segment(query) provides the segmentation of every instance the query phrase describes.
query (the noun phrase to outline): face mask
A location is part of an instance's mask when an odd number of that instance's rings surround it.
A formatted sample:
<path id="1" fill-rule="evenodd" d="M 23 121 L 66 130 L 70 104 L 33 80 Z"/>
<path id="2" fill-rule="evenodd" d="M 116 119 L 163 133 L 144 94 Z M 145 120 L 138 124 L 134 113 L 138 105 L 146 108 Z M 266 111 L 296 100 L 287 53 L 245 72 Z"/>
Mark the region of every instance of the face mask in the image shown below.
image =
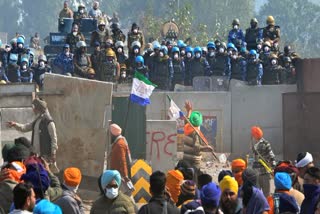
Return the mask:
<path id="1" fill-rule="evenodd" d="M 8 53 L 11 49 L 12 48 L 8 47 L 4 49 L 7 51 Z"/>
<path id="2" fill-rule="evenodd" d="M 121 75 L 122 78 L 126 78 L 126 72 L 122 72 Z"/>
<path id="3" fill-rule="evenodd" d="M 233 55 L 231 56 L 233 59 L 237 59 L 237 55 Z"/>
<path id="4" fill-rule="evenodd" d="M 223 48 L 219 48 L 219 53 L 224 53 L 224 49 Z"/>
<path id="5" fill-rule="evenodd" d="M 278 48 L 278 43 L 274 43 L 274 47 L 277 48 Z"/>
<path id="6" fill-rule="evenodd" d="M 259 43 L 257 46 L 257 50 L 258 48 L 260 50 L 262 47 L 261 43 L 260 45 Z"/>
<path id="7" fill-rule="evenodd" d="M 39 65 L 41 68 L 45 67 L 45 64 L 42 60 L 39 64 Z"/>
<path id="8" fill-rule="evenodd" d="M 200 58 L 201 56 L 201 54 L 200 53 L 196 53 L 195 56 L 196 58 Z"/>
<path id="9" fill-rule="evenodd" d="M 269 51 L 269 47 L 267 45 L 265 48 L 264 46 L 264 51 L 267 52 Z"/>
<path id="10" fill-rule="evenodd" d="M 75 36 L 77 35 L 77 32 L 75 32 L 71 33 Z"/>
<path id="11" fill-rule="evenodd" d="M 119 192 L 118 194 L 118 188 L 109 188 L 108 190 L 108 187 L 105 191 L 105 196 L 109 199 L 114 199 L 118 196 Z"/>
<path id="12" fill-rule="evenodd" d="M 118 53 L 122 53 L 122 48 L 118 48 L 117 51 Z"/>
<path id="13" fill-rule="evenodd" d="M 134 29 L 133 32 L 133 33 L 137 34 L 135 33 L 138 33 L 138 29 Z"/>
<path id="14" fill-rule="evenodd" d="M 18 48 L 23 48 L 23 44 L 18 44 Z"/>
<path id="15" fill-rule="evenodd" d="M 174 54 L 174 59 L 178 59 L 179 57 L 179 55 L 178 54 Z"/>
<path id="16" fill-rule="evenodd" d="M 22 67 L 23 70 L 26 70 L 27 68 L 26 64 L 25 66 L 24 64 Z"/>
<path id="17" fill-rule="evenodd" d="M 215 56 L 215 52 L 210 52 L 209 55 L 210 57 L 214 57 Z"/>
<path id="18" fill-rule="evenodd" d="M 181 53 L 181 55 L 185 55 L 185 50 L 182 50 Z"/>
<path id="19" fill-rule="evenodd" d="M 134 49 L 134 53 L 136 54 L 139 53 L 139 49 Z"/>
<path id="20" fill-rule="evenodd" d="M 272 65 L 276 65 L 277 64 L 277 60 L 273 59 L 272 58 L 271 63 Z"/>
<path id="21" fill-rule="evenodd" d="M 232 55 L 232 51 L 230 49 L 228 52 L 228 55 Z"/>
<path id="22" fill-rule="evenodd" d="M 189 52 L 185 55 L 187 55 L 187 58 L 191 58 L 192 54 Z"/>
<path id="23" fill-rule="evenodd" d="M 163 51 L 162 53 L 161 51 L 159 54 L 160 57 L 163 57 L 164 55 Z"/>
<path id="24" fill-rule="evenodd" d="M 82 15 L 84 12 L 84 10 L 82 9 L 79 11 Z"/>
<path id="25" fill-rule="evenodd" d="M 233 28 L 233 29 L 238 30 L 239 28 L 239 26 L 238 25 L 234 25 Z"/>

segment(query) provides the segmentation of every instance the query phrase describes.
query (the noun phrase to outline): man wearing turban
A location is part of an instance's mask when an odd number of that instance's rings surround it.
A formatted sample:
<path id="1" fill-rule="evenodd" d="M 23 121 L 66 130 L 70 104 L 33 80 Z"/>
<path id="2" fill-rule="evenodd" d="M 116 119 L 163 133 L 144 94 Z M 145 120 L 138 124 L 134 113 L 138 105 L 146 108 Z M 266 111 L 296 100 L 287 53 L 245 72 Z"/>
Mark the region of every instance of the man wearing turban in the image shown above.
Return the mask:
<path id="1" fill-rule="evenodd" d="M 116 170 L 106 170 L 102 175 L 100 179 L 99 178 L 100 186 L 103 191 L 103 195 L 98 198 L 93 204 L 91 209 L 90 214 L 111 213 L 123 213 L 132 214 L 136 213 L 135 210 L 135 206 L 130 198 L 124 194 L 119 190 L 121 183 L 121 177 L 120 173 Z"/>
<path id="2" fill-rule="evenodd" d="M 226 175 L 220 182 L 219 184 L 221 191 L 220 208 L 223 213 L 232 214 L 238 214 L 242 213 L 242 205 L 241 201 L 238 197 L 238 184 L 236 180 L 228 175 Z"/>
<path id="3" fill-rule="evenodd" d="M 257 126 L 253 126 L 251 129 L 251 137 L 253 144 L 252 148 L 254 154 L 255 160 L 253 164 L 253 168 L 257 170 L 259 174 L 258 181 L 260 187 L 263 191 L 264 194 L 267 198 L 270 194 L 270 186 L 271 176 L 264 166 L 261 163 L 261 159 L 269 168 L 273 169 L 276 165 L 275 156 L 272 150 L 271 146 L 269 142 L 263 138 L 263 132 L 261 128 Z"/>
<path id="4" fill-rule="evenodd" d="M 195 182 L 200 168 L 201 157 L 202 158 L 201 152 L 212 152 L 213 148 L 207 145 L 203 141 L 205 138 L 203 134 L 202 134 L 200 130 L 200 125 L 201 127 L 203 119 L 201 113 L 197 111 L 192 111 L 192 106 L 190 102 L 186 100 L 185 106 L 187 113 L 188 120 L 189 120 L 184 127 L 184 134 L 185 136 L 183 140 L 184 144 L 184 152 L 183 159 L 191 165 L 194 169 L 194 176 Z"/>

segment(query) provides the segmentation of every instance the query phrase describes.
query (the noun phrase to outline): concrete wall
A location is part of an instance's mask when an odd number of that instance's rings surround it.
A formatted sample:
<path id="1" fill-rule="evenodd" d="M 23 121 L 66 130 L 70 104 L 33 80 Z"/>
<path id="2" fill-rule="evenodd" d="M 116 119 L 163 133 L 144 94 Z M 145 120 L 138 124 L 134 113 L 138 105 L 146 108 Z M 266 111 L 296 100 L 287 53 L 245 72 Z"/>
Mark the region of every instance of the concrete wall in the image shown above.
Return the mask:
<path id="1" fill-rule="evenodd" d="M 176 125 L 176 121 L 164 120 L 147 120 L 147 127 L 146 150 L 146 160 L 151 162 L 152 168 L 153 171 L 160 170 L 165 172 L 171 169 L 173 169 L 177 160 L 177 142 Z"/>
<path id="2" fill-rule="evenodd" d="M 232 81 L 230 87 L 232 96 L 231 100 L 232 106 L 232 145 L 231 152 L 242 155 L 246 154 L 250 151 L 249 147 L 250 143 L 250 128 L 254 125 L 258 125 L 263 129 L 265 138 L 270 141 L 273 149 L 276 154 L 282 156 L 283 150 L 283 138 L 282 95 L 284 93 L 296 91 L 296 85 L 281 85 L 259 86 L 249 86 L 243 85 L 241 81 Z"/>
<path id="3" fill-rule="evenodd" d="M 74 166 L 79 167 L 84 175 L 98 177 L 102 172 L 104 163 L 107 141 L 107 134 L 105 128 L 106 119 L 111 119 L 110 113 L 106 109 L 110 109 L 113 85 L 109 83 L 71 77 L 50 74 L 45 76 L 44 91 L 44 96 L 48 104 L 49 110 L 56 124 L 57 130 L 59 148 L 57 154 L 57 158 L 58 166 L 63 169 L 67 167 Z M 54 95 L 53 92 L 61 89 L 63 95 Z"/>
<path id="4" fill-rule="evenodd" d="M 169 101 L 167 95 L 171 97 L 181 110 L 185 112 L 184 106 L 185 100 L 190 100 L 193 105 L 193 109 L 201 112 L 205 117 L 210 118 L 216 117 L 217 121 L 216 146 L 215 146 L 217 151 L 222 152 L 227 152 L 231 150 L 231 92 L 183 92 L 185 93 L 178 92 L 154 92 L 151 97 L 151 104 L 147 108 L 147 120 L 164 120 L 168 119 L 167 115 L 167 111 L 169 107 Z"/>

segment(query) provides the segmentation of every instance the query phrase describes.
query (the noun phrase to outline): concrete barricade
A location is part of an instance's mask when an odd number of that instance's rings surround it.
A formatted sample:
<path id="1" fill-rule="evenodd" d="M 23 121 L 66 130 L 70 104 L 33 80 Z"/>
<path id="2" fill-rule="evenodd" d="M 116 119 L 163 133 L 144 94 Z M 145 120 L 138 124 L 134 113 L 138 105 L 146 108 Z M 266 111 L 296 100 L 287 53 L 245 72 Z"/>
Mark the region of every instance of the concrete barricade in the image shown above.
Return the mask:
<path id="1" fill-rule="evenodd" d="M 175 164 L 177 161 L 177 138 L 176 125 L 176 121 L 164 120 L 147 120 L 146 156 L 146 160 L 150 162 L 152 166 L 152 170 L 155 171 L 160 170 L 165 172 L 169 170 L 174 168 Z"/>
<path id="2" fill-rule="evenodd" d="M 110 113 L 106 109 L 110 109 L 113 85 L 109 83 L 52 74 L 46 74 L 44 85 L 44 97 L 48 104 L 49 110 L 55 122 L 57 128 L 58 142 L 59 149 L 57 155 L 58 166 L 62 169 L 72 166 L 79 167 L 84 175 L 98 177 L 102 172 L 105 159 L 105 153 L 107 145 L 107 133 L 105 129 L 106 119 L 110 119 Z M 53 91 L 61 90 L 62 94 L 54 95 Z"/>

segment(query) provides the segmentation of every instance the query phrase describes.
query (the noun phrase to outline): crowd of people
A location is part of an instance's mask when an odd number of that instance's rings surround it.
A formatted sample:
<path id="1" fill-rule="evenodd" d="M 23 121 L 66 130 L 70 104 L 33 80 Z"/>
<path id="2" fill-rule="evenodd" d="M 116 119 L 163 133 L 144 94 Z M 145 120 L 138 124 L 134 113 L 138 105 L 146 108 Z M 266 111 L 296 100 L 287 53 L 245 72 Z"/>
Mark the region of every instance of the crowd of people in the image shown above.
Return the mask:
<path id="1" fill-rule="evenodd" d="M 312 154 L 305 152 L 299 153 L 294 163 L 290 161 L 276 161 L 272 148 L 272 144 L 265 139 L 261 128 L 255 125 L 251 129 L 252 151 L 254 159 L 252 164 L 247 160 L 239 158 L 232 160 L 230 169 L 223 169 L 218 176 L 218 182 L 213 181 L 212 175 L 205 173 L 201 167 L 201 159 L 204 152 L 212 152 L 212 148 L 207 143 L 200 129 L 203 119 L 201 113 L 193 110 L 190 102 L 186 100 L 187 119 L 184 128 L 184 154 L 173 169 L 166 172 L 154 171 L 149 178 L 151 199 L 141 207 L 136 204 L 132 195 L 134 187 L 131 181 L 129 170 L 132 163 L 129 145 L 126 138 L 122 134 L 122 130 L 120 126 L 114 123 L 107 127 L 111 137 L 111 145 L 108 157 L 109 168 L 104 171 L 98 179 L 98 186 L 100 190 L 100 196 L 93 202 L 90 213 L 94 214 L 109 213 L 132 213 L 147 214 L 151 213 L 212 214 L 220 213 L 229 214 L 256 214 L 291 213 L 312 214 L 320 212 L 320 169 L 314 166 Z M 44 100 L 37 98 L 33 102 L 33 107 L 37 117 L 35 121 L 25 124 L 9 121 L 7 125 L 20 131 L 32 131 L 31 143 L 27 138 L 22 137 L 15 139 L 13 143 L 6 143 L 2 150 L 3 162 L 0 172 L 0 213 L 8 213 L 15 214 L 22 213 L 53 214 L 65 213 L 72 214 L 85 213 L 84 203 L 78 193 L 82 178 L 81 170 L 75 166 L 71 166 L 64 169 L 62 181 L 52 171 L 51 164 L 55 162 L 58 145 L 54 122 L 51 117 Z M 274 182 L 275 190 L 271 188 L 270 182 Z"/>
<path id="2" fill-rule="evenodd" d="M 250 26 L 245 31 L 241 29 L 239 19 L 234 19 L 226 43 L 221 40 L 209 41 L 205 47 L 197 46 L 193 47 L 182 40 L 170 37 L 171 33 L 161 41 L 145 42 L 144 36 L 138 25 L 134 22 L 126 36 L 120 28 L 119 16 L 107 17 L 99 8 L 99 3 L 94 0 L 92 9 L 88 12 L 83 4 L 78 4 L 78 10 L 74 12 L 70 9 L 67 0 L 59 15 L 60 21 L 66 18 L 73 19 L 72 31 L 66 36 L 66 42 L 61 51 L 52 62 L 48 63 L 45 56 L 41 55 L 37 62 L 33 62 L 34 55 L 30 49 L 26 48 L 23 35 L 17 35 L 1 52 L 0 82 L 4 83 L 17 82 L 36 82 L 41 89 L 43 84 L 43 74 L 52 72 L 61 74 L 117 83 L 130 83 L 135 72 L 142 73 L 162 90 L 173 90 L 176 84 L 192 86 L 194 77 L 203 76 L 223 76 L 226 80 L 235 79 L 244 81 L 250 85 L 289 84 L 296 84 L 296 74 L 295 67 L 299 56 L 292 49 L 290 45 L 285 45 L 282 53 L 280 49 L 280 27 L 276 25 L 273 16 L 268 16 L 266 21 L 267 27 L 259 28 L 257 18 L 251 19 Z M 85 36 L 80 32 L 81 20 L 86 18 L 97 19 L 97 29 L 92 32 L 89 44 L 87 44 Z M 90 55 L 87 50 L 90 46 L 95 50 Z M 37 41 L 38 34 L 31 39 Z"/>

